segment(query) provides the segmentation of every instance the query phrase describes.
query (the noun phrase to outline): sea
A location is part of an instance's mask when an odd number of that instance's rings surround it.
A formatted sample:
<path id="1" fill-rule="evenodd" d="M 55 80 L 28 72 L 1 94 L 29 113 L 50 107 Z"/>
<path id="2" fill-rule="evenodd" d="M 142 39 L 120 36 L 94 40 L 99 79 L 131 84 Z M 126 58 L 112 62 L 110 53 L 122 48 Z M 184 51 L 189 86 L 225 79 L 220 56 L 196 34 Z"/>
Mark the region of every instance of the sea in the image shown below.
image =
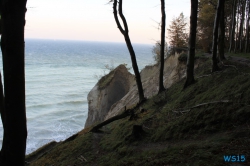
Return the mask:
<path id="1" fill-rule="evenodd" d="M 99 42 L 83 41 L 50 40 L 34 39 L 25 39 L 25 61 L 26 105 L 27 123 L 28 133 L 26 154 L 29 154 L 44 145 L 52 141 L 62 141 L 83 129 L 88 113 L 88 108 L 87 95 L 101 77 L 109 72 L 109 70 L 121 64 L 127 64 L 128 69 L 132 67 L 129 53 L 125 43 Z M 152 65 L 154 62 L 152 52 L 153 45 L 139 44 L 133 44 L 137 59 L 139 70 L 143 69 L 147 65 Z M 0 122 L 0 149 L 2 144 L 3 132 L 2 124 Z M 2 59 L 0 56 L 0 68 L 2 74 Z M 133 73 L 132 69 L 129 70 Z"/>

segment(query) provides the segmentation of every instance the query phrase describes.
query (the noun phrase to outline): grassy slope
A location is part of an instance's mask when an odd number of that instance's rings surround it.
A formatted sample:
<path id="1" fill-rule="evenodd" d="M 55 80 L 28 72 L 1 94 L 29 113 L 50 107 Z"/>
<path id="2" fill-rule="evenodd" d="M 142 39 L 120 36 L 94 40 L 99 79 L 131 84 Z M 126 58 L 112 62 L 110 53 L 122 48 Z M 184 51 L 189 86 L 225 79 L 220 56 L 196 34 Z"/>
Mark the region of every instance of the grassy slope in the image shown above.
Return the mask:
<path id="1" fill-rule="evenodd" d="M 75 139 L 73 138 L 65 142 L 59 143 L 52 149 L 36 160 L 30 157 L 35 157 L 37 152 L 27 157 L 27 161 L 31 162 L 30 166 L 46 166 L 101 165 L 105 166 L 124 165 L 186 165 L 227 165 L 223 160 L 223 155 L 242 154 L 246 155 L 248 164 L 250 165 L 250 124 L 249 120 L 250 114 L 250 75 L 245 73 L 250 73 L 249 67 L 245 67 L 238 64 L 231 64 L 237 66 L 238 70 L 233 67 L 224 67 L 221 72 L 210 75 L 211 62 L 208 60 L 205 64 L 196 70 L 197 82 L 193 85 L 182 91 L 184 80 L 174 85 L 165 92 L 149 99 L 141 108 L 145 108 L 143 113 L 139 109 L 132 121 L 127 118 L 114 122 L 103 129 L 103 132 L 97 133 L 88 133 L 86 129 L 79 133 Z M 142 125 L 145 132 L 139 133 L 136 138 L 132 133 L 133 125 Z M 198 104 L 229 99 L 228 103 L 218 102 L 220 103 L 207 104 L 190 110 L 187 109 Z M 181 113 L 180 110 L 188 110 Z"/>

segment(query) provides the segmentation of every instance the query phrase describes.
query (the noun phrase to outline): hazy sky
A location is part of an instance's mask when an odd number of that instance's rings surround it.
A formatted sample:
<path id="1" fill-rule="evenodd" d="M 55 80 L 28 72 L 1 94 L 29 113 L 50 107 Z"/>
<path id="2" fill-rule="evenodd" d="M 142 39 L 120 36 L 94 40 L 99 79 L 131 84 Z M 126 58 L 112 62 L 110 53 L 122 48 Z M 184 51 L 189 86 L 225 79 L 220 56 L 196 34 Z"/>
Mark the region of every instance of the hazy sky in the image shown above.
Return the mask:
<path id="1" fill-rule="evenodd" d="M 118 29 L 115 22 L 112 10 L 112 4 L 107 4 L 108 0 L 28 0 L 27 3 L 26 23 L 25 32 L 26 38 L 62 39 L 76 40 L 99 41 L 124 42 L 124 38 Z M 132 43 L 142 43 L 153 44 L 155 41 L 160 39 L 160 32 L 157 28 L 158 26 L 157 22 L 160 22 L 161 18 L 160 0 L 124 0 L 123 5 L 123 10 L 128 24 L 130 36 Z M 174 16 L 178 16 L 182 11 L 188 19 L 190 15 L 190 0 L 166 0 L 166 17 L 167 27 Z"/>

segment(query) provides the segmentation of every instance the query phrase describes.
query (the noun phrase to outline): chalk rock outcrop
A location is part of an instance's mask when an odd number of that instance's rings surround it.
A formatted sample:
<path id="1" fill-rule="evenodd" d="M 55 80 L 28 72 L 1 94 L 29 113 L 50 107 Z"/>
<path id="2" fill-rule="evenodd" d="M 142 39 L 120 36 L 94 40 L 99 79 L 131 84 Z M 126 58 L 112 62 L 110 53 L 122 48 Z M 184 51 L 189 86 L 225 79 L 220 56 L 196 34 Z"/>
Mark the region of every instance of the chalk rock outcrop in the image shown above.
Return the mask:
<path id="1" fill-rule="evenodd" d="M 89 93 L 87 98 L 88 100 L 88 117 L 85 124 L 85 127 L 88 127 L 95 123 L 103 121 L 105 117 L 110 109 L 112 105 L 124 97 L 131 89 L 131 85 L 135 82 L 134 80 L 134 76 L 130 73 L 129 73 L 127 69 L 124 65 L 120 65 L 112 71 L 107 75 L 101 78 L 91 91 Z"/>
<path id="2" fill-rule="evenodd" d="M 164 88 L 168 88 L 173 84 L 179 81 L 185 77 L 186 75 L 186 62 L 180 61 L 178 59 L 180 55 L 179 53 L 175 53 L 175 55 L 172 55 L 167 58 L 164 63 Z M 159 73 L 159 65 L 155 65 L 153 66 L 146 66 L 140 73 L 144 91 L 144 95 L 148 98 L 158 93 Z M 120 100 L 114 104 L 113 104 L 111 108 L 108 112 L 105 118 L 105 120 L 110 118 L 118 114 L 123 110 L 126 105 L 128 107 L 137 104 L 139 100 L 137 87 L 135 83 L 133 83 L 131 90 Z M 200 62 L 197 59 L 195 63 L 195 68 L 197 67 Z"/>
<path id="3" fill-rule="evenodd" d="M 125 66 L 119 66 L 112 72 L 100 80 L 97 84 L 91 91 L 88 96 L 89 105 L 89 109 L 88 118 L 86 122 L 85 127 L 92 125 L 96 122 L 105 120 L 110 118 L 120 113 L 126 107 L 128 108 L 138 103 L 139 99 L 138 95 L 138 91 L 135 80 L 133 75 L 128 72 Z M 180 60 L 179 61 L 180 53 L 175 53 L 175 55 L 172 55 L 167 58 L 164 63 L 164 87 L 169 88 L 173 84 L 183 79 L 186 75 L 186 61 Z M 159 73 L 159 65 L 155 65 L 151 66 L 146 66 L 140 73 L 145 97 L 148 98 L 158 93 Z M 198 58 L 195 63 L 195 68 L 199 65 L 200 61 Z"/>

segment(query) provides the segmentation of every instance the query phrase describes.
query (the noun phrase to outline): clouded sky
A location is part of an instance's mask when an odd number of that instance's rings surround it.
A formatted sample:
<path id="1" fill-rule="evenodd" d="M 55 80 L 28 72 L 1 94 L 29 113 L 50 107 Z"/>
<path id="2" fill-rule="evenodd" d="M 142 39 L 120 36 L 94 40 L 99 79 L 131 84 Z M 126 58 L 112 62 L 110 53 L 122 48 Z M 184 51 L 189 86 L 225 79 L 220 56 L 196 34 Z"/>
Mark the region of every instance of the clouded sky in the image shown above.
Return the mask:
<path id="1" fill-rule="evenodd" d="M 26 38 L 62 39 L 71 40 L 101 41 L 124 42 L 124 38 L 118 29 L 115 22 L 112 10 L 112 4 L 107 4 L 108 0 L 28 0 L 27 3 L 26 23 L 25 32 Z M 160 22 L 161 18 L 160 0 L 123 0 L 123 11 L 128 23 L 130 38 L 133 43 L 144 43 L 151 44 L 160 39 L 160 32 L 157 28 L 158 26 L 157 22 Z M 189 18 L 190 12 L 190 0 L 166 0 L 166 17 L 167 27 L 174 16 L 178 16 L 182 11 L 185 16 Z"/>

